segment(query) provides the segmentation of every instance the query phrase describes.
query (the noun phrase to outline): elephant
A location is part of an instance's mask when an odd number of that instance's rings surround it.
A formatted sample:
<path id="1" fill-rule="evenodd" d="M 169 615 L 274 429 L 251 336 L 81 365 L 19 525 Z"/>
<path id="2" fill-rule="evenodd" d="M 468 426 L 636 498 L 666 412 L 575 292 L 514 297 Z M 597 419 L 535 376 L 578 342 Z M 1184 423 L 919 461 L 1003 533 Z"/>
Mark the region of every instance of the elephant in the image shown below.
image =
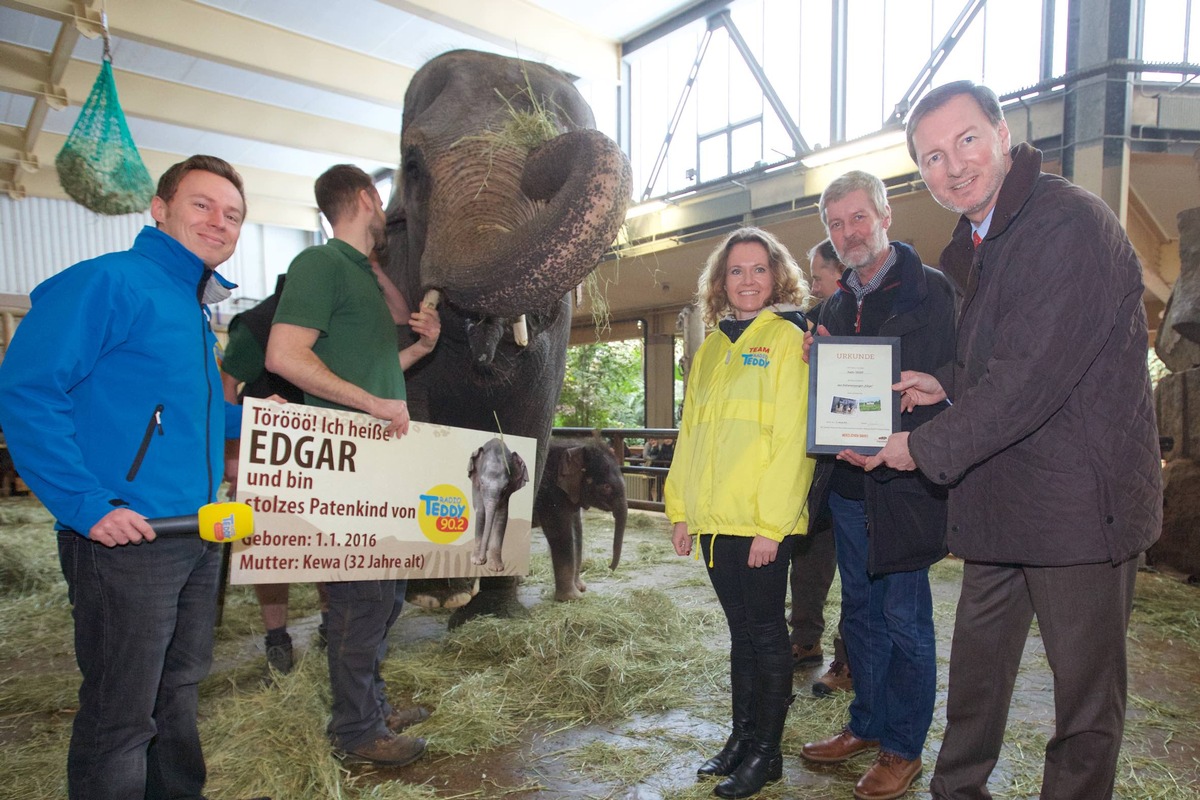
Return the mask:
<path id="1" fill-rule="evenodd" d="M 476 517 L 475 534 L 475 550 L 470 563 L 477 565 L 486 564 L 489 570 L 499 572 L 505 569 L 502 557 L 503 540 L 508 520 L 508 504 L 510 496 L 527 484 L 529 479 L 527 468 L 520 455 L 510 450 L 500 438 L 493 438 L 475 451 L 469 460 L 468 475 L 472 484 L 474 512 Z"/>
<path id="2" fill-rule="evenodd" d="M 585 440 L 554 439 L 549 444 L 543 477 L 534 501 L 533 526 L 540 525 L 550 547 L 555 579 L 555 601 L 577 600 L 587 588 L 580 576 L 582 561 L 582 509 L 595 507 L 613 513 L 615 523 L 612 558 L 609 569 L 615 570 L 619 566 L 628 510 L 624 481 L 617 458 L 609 445 L 598 438 Z"/>
<path id="3" fill-rule="evenodd" d="M 631 182 L 629 162 L 615 142 L 594 129 L 592 112 L 567 75 L 545 65 L 461 49 L 436 57 L 415 72 L 405 94 L 399 166 L 386 212 L 388 256 L 385 271 L 413 306 L 430 288 L 441 292 L 441 336 L 434 351 L 407 371 L 409 412 L 414 420 L 534 438 L 538 443 L 534 485 L 538 485 L 563 376 L 571 316 L 570 292 L 596 265 L 615 240 L 629 203 Z M 509 615 L 523 612 L 516 595 L 517 578 L 482 577 L 479 594 L 451 617 L 452 626 L 481 613 Z M 553 130 L 554 137 L 534 146 L 500 134 L 519 116 L 535 115 Z M 428 591 L 427 582 L 411 581 L 409 597 Z"/>

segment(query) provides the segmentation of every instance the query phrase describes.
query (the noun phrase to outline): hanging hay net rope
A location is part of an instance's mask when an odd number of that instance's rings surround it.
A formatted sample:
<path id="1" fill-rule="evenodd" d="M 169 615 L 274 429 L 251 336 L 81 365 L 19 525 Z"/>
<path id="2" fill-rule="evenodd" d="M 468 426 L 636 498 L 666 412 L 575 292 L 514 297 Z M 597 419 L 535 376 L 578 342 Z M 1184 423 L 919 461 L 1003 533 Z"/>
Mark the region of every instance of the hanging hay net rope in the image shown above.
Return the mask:
<path id="1" fill-rule="evenodd" d="M 101 214 L 116 215 L 145 211 L 149 206 L 154 190 L 154 185 L 133 141 L 118 99 L 106 38 L 105 53 L 100 72 L 72 130 L 55 160 L 60 182 L 67 194 L 86 208 Z"/>

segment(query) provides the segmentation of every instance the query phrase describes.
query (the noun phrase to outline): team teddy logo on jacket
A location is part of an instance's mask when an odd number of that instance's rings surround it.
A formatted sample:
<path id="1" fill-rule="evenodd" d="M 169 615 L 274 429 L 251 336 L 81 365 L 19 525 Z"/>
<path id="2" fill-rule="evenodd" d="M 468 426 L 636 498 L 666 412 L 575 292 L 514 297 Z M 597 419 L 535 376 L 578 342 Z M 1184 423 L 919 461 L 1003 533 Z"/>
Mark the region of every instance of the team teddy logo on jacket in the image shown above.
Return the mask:
<path id="1" fill-rule="evenodd" d="M 770 361 L 770 347 L 757 346 L 749 348 L 749 352 L 741 354 L 744 366 L 768 367 Z"/>

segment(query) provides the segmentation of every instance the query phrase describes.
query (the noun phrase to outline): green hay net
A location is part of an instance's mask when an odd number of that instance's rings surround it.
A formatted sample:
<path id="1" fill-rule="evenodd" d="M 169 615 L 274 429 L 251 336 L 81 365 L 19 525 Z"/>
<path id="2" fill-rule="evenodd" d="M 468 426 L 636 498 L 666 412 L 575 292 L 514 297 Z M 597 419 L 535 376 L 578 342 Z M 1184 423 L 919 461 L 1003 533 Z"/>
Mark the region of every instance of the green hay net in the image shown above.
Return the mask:
<path id="1" fill-rule="evenodd" d="M 116 215 L 145 211 L 149 206 L 155 187 L 132 139 L 119 103 L 110 60 L 105 59 L 91 92 L 72 130 L 55 160 L 60 182 L 67 194 L 86 208 L 101 214 Z"/>

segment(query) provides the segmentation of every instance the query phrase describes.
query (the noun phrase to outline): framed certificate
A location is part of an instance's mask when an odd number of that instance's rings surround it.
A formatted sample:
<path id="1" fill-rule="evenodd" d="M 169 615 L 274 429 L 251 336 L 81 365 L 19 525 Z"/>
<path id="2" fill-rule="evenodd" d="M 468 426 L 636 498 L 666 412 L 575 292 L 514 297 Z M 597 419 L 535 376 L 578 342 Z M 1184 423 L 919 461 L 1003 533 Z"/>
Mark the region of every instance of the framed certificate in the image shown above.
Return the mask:
<path id="1" fill-rule="evenodd" d="M 807 446 L 808 454 L 833 454 L 849 449 L 864 455 L 873 455 L 881 449 L 890 435 L 900 429 L 899 395 L 890 388 L 900 377 L 900 339 L 896 337 L 821 336 L 814 338 L 810 353 Z"/>

